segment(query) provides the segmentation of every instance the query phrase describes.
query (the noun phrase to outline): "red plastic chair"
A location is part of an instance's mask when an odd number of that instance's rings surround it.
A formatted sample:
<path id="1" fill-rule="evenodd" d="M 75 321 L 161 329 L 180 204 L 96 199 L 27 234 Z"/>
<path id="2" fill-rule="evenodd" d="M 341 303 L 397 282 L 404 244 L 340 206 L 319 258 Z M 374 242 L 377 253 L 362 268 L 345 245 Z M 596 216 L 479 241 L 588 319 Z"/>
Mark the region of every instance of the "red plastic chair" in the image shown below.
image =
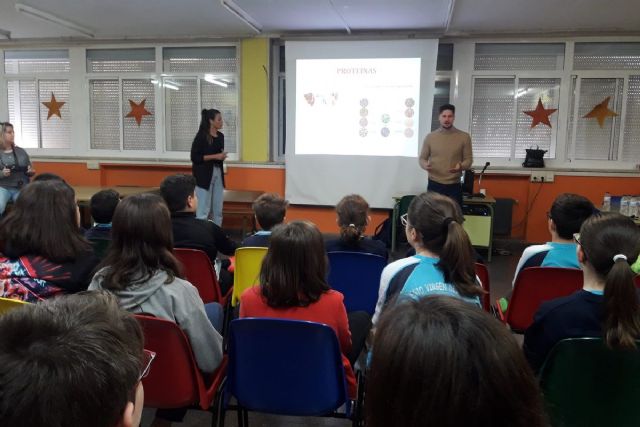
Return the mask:
<path id="1" fill-rule="evenodd" d="M 480 281 L 483 289 L 487 292 L 482 297 L 482 306 L 484 310 L 491 313 L 492 311 L 491 305 L 490 288 L 490 282 L 489 273 L 486 265 L 479 263 L 475 263 L 475 271 L 476 275 Z"/>
<path id="2" fill-rule="evenodd" d="M 636 275 L 634 280 L 635 282 L 636 287 L 639 288 L 640 288 L 640 275 Z"/>
<path id="3" fill-rule="evenodd" d="M 144 330 L 145 348 L 155 352 L 156 356 L 152 368 L 143 380 L 145 399 L 145 407 L 168 409 L 172 408 L 191 407 L 213 412 L 212 421 L 212 426 L 216 425 L 216 413 L 218 400 L 226 374 L 227 362 L 226 355 L 209 382 L 205 379 L 197 367 L 188 339 L 176 323 L 166 320 L 143 315 L 134 315 Z"/>
<path id="4" fill-rule="evenodd" d="M 500 318 L 508 324 L 514 332 L 522 333 L 532 324 L 535 313 L 543 302 L 570 295 L 583 287 L 583 275 L 581 270 L 569 268 L 545 267 L 531 267 L 523 270 L 518 274 L 506 314 Z"/>
<path id="5" fill-rule="evenodd" d="M 186 279 L 196 287 L 204 303 L 217 302 L 224 306 L 227 299 L 231 292 L 231 288 L 227 295 L 222 295 L 216 274 L 208 256 L 205 252 L 197 249 L 175 248 L 174 253 L 183 266 L 183 272 Z"/>

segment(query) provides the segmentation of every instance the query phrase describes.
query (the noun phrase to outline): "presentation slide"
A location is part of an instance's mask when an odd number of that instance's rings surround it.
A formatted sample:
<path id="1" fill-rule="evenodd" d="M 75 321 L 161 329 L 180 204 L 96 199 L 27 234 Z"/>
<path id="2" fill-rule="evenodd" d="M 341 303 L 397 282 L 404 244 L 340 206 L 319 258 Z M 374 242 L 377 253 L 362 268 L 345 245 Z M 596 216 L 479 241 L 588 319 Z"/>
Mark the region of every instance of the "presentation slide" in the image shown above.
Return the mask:
<path id="1" fill-rule="evenodd" d="M 418 157 L 424 137 L 429 133 L 433 107 L 438 39 L 413 39 L 409 40 L 373 40 L 285 41 L 286 92 L 286 142 L 285 197 L 294 205 L 335 206 L 344 195 L 356 193 L 364 197 L 372 208 L 391 208 L 399 196 L 424 192 L 427 185 L 427 172 L 420 167 Z"/>
<path id="2" fill-rule="evenodd" d="M 416 157 L 418 150 L 421 58 L 366 58 L 362 59 L 297 59 L 296 64 L 296 154 L 313 154 Z"/>

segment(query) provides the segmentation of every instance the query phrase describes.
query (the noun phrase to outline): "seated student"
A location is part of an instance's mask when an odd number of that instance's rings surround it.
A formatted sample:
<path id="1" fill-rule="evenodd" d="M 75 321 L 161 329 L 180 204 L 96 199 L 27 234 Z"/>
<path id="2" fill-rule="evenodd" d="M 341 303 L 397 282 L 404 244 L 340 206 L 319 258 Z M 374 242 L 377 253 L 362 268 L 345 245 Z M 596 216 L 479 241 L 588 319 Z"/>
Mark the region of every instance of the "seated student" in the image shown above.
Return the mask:
<path id="1" fill-rule="evenodd" d="M 32 182 L 24 187 L 12 211 L 5 216 L 0 223 L 0 239 L 3 256 L 0 256 L 0 296 L 34 302 L 64 293 L 72 293 L 85 290 L 90 282 L 93 271 L 99 261 L 94 254 L 90 244 L 79 231 L 80 216 L 73 189 L 64 182 L 57 180 Z"/>
<path id="2" fill-rule="evenodd" d="M 408 299 L 386 310 L 380 320 L 374 343 L 371 366 L 367 378 L 365 417 L 367 427 L 403 426 L 408 427 L 441 426 L 508 427 L 547 427 L 541 395 L 536 380 L 515 340 L 504 326 L 488 314 L 456 298 L 444 296 L 429 296 L 414 300 Z"/>
<path id="3" fill-rule="evenodd" d="M 548 228 L 552 240 L 542 245 L 532 245 L 525 249 L 518 263 L 514 277 L 513 285 L 519 273 L 522 269 L 530 267 L 553 267 L 580 268 L 576 254 L 576 245 L 573 239 L 573 234 L 578 232 L 583 222 L 594 213 L 595 207 L 589 200 L 582 196 L 576 194 L 564 193 L 555 198 L 548 215 Z"/>
<path id="4" fill-rule="evenodd" d="M 285 218 L 288 205 L 288 201 L 281 198 L 278 194 L 272 193 L 265 193 L 258 197 L 254 202 L 252 206 L 257 222 L 261 229 L 251 236 L 244 239 L 240 246 L 243 247 L 269 247 L 272 228 L 282 223 Z"/>
<path id="5" fill-rule="evenodd" d="M 561 339 L 579 337 L 602 337 L 611 348 L 635 348 L 635 340 L 640 338 L 640 302 L 634 282 L 635 273 L 631 270 L 631 264 L 637 259 L 640 252 L 640 228 L 629 218 L 613 212 L 601 212 L 593 215 L 585 221 L 576 240 L 578 244 L 577 256 L 584 275 L 583 289 L 569 296 L 553 300 L 541 305 L 534 318 L 534 323 L 525 331 L 524 346 L 525 354 L 534 370 L 539 370 L 553 346 Z"/>
<path id="6" fill-rule="evenodd" d="M 41 173 L 35 176 L 32 180 L 32 182 L 45 181 L 56 180 L 61 181 L 66 183 L 66 182 L 63 178 L 56 174 L 52 173 L 44 172 L 46 173 Z"/>
<path id="7" fill-rule="evenodd" d="M 188 282 L 180 278 L 179 264 L 173 254 L 170 214 L 163 200 L 155 194 L 144 193 L 127 197 L 119 203 L 113 216 L 112 243 L 88 289 L 108 289 L 118 297 L 121 306 L 129 312 L 150 314 L 160 318 L 176 322 L 185 333 L 190 342 L 198 367 L 205 373 L 214 373 L 222 359 L 222 338 L 213 325 L 221 330 L 222 316 L 222 307 L 216 303 L 203 304 L 196 288 Z M 181 422 L 187 409 L 159 410 L 155 416 L 169 422 Z"/>
<path id="8" fill-rule="evenodd" d="M 390 264 L 383 270 L 380 283 L 379 296 L 373 320 L 375 326 L 385 304 L 397 296 L 416 298 L 427 295 L 437 294 L 455 296 L 467 302 L 481 307 L 480 297 L 484 292 L 476 282 L 474 251 L 468 236 L 462 226 L 463 218 L 460 207 L 453 199 L 434 192 L 426 192 L 417 196 L 412 200 L 407 213 L 402 217 L 408 242 L 416 251 L 416 255 L 398 260 Z"/>
<path id="9" fill-rule="evenodd" d="M 382 241 L 372 239 L 364 236 L 366 228 L 370 221 L 369 210 L 369 206 L 365 199 L 358 195 L 352 194 L 342 198 L 336 207 L 337 217 L 337 221 L 340 228 L 340 237 L 326 241 L 326 248 L 327 252 L 338 251 L 348 251 L 369 253 L 381 256 L 388 260 L 388 252 L 385 245 Z"/>
<path id="10" fill-rule="evenodd" d="M 120 196 L 118 192 L 112 189 L 102 190 L 93 195 L 90 200 L 90 211 L 94 222 L 93 226 L 85 232 L 85 237 L 90 240 L 111 240 L 111 222 L 116 207 L 120 200 Z"/>
<path id="11" fill-rule="evenodd" d="M 0 425 L 39 427 L 60 426 L 137 427 L 140 423 L 144 400 L 144 394 L 141 380 L 149 371 L 154 354 L 143 350 L 143 334 L 135 318 L 120 308 L 114 298 L 104 293 L 84 292 L 79 294 L 54 299 L 38 304 L 25 305 L 0 316 L 0 376 L 2 383 L 0 397 Z"/>
<path id="12" fill-rule="evenodd" d="M 214 266 L 219 250 L 222 254 L 230 256 L 234 255 L 237 244 L 228 237 L 221 227 L 211 221 L 196 218 L 196 212 L 198 204 L 198 200 L 195 194 L 196 182 L 194 176 L 182 174 L 176 174 L 165 178 L 160 185 L 160 191 L 171 213 L 171 223 L 173 232 L 174 246 L 180 248 L 198 249 L 204 251 Z M 233 278 L 227 270 L 229 263 L 226 259 L 222 264 L 219 275 L 219 282 L 222 293 L 226 294 L 233 283 Z"/>
<path id="13" fill-rule="evenodd" d="M 351 332 L 362 336 L 362 345 L 368 331 L 350 331 L 347 315 L 342 294 L 331 289 L 326 282 L 327 262 L 322 234 L 312 223 L 298 221 L 274 228 L 270 246 L 263 262 L 260 274 L 260 285 L 246 290 L 242 295 L 240 301 L 240 317 L 257 317 L 280 318 L 311 321 L 326 324 L 335 330 L 340 345 L 345 372 L 351 397 L 355 398 L 356 388 L 355 377 L 348 357 L 352 354 Z"/>

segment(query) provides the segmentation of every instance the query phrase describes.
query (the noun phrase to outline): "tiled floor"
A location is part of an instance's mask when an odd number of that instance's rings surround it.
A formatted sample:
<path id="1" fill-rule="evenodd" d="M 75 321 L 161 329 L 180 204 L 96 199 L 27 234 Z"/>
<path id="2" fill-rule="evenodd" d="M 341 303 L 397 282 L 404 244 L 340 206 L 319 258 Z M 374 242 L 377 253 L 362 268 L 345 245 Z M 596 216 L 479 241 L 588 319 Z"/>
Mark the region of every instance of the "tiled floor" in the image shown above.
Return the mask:
<path id="1" fill-rule="evenodd" d="M 510 240 L 494 240 L 494 252 L 491 263 L 488 263 L 491 283 L 491 301 L 506 295 L 511 289 L 511 283 L 518 260 L 525 246 L 522 242 Z M 321 426 L 344 427 L 351 425 L 349 420 L 322 418 L 287 417 L 250 413 L 249 418 L 251 427 L 317 427 Z M 211 414 L 206 412 L 193 410 L 188 412 L 184 422 L 173 424 L 177 427 L 203 427 L 211 425 Z M 142 427 L 149 427 L 153 418 L 154 410 L 144 409 Z M 236 412 L 229 412 L 225 419 L 225 427 L 237 427 Z M 406 248 L 402 248 L 393 254 L 393 259 L 401 257 L 406 253 Z"/>

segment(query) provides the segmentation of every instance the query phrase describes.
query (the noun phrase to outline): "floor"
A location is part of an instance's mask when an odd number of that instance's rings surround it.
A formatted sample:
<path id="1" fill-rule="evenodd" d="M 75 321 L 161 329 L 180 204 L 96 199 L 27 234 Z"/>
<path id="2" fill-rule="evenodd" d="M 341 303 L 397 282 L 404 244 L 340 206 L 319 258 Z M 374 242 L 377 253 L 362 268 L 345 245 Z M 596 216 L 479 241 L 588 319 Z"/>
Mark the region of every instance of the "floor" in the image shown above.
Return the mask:
<path id="1" fill-rule="evenodd" d="M 511 283 L 518 260 L 525 246 L 524 242 L 508 239 L 495 239 L 492 261 L 488 264 L 491 282 L 491 295 L 492 301 L 508 294 L 511 289 Z M 251 427 L 315 427 L 319 426 L 344 427 L 351 425 L 350 420 L 324 418 L 290 417 L 277 416 L 264 414 L 250 413 L 249 418 Z M 202 427 L 211 425 L 211 413 L 193 410 L 188 412 L 183 423 L 175 423 L 175 427 Z M 149 427 L 153 419 L 154 409 L 144 409 L 142 427 Z M 235 413 L 230 411 L 225 418 L 225 427 L 238 427 Z M 392 255 L 392 259 L 402 258 L 407 248 L 401 248 Z M 487 255 L 481 252 L 480 255 Z"/>

